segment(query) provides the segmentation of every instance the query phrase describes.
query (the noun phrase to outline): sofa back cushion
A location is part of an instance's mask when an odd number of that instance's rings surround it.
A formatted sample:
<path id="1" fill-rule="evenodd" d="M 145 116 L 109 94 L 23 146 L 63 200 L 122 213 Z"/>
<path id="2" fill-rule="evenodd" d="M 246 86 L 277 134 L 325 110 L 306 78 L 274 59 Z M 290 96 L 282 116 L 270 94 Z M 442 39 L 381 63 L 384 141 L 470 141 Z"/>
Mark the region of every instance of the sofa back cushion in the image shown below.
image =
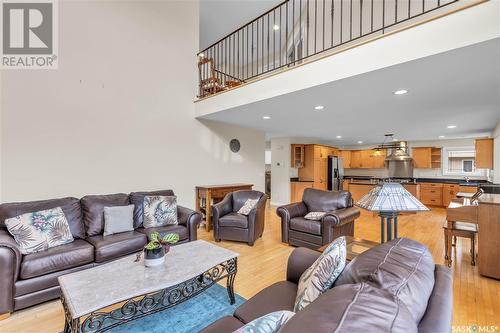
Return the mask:
<path id="1" fill-rule="evenodd" d="M 104 230 L 104 207 L 125 206 L 129 205 L 129 198 L 127 194 L 119 193 L 118 194 L 100 195 L 88 195 L 81 198 L 81 205 L 83 213 L 83 220 L 86 230 L 87 236 L 93 236 L 103 234 Z"/>
<path id="2" fill-rule="evenodd" d="M 435 281 L 434 275 L 435 265 L 431 254 L 426 246 L 416 241 L 405 238 L 398 238 L 377 246 L 368 251 L 362 253 L 349 263 L 336 281 L 334 286 L 364 282 L 376 287 L 387 291 L 402 301 L 413 316 L 416 323 L 420 322 L 426 310 L 428 301 L 433 289 Z"/>
<path id="3" fill-rule="evenodd" d="M 325 191 L 311 188 L 307 188 L 304 192 L 302 200 L 306 206 L 309 212 L 327 212 L 352 206 L 352 200 L 350 192 L 344 191 Z"/>
<path id="4" fill-rule="evenodd" d="M 0 229 L 6 229 L 5 222 L 6 219 L 18 216 L 23 214 L 61 207 L 62 210 L 68 222 L 71 233 L 74 238 L 85 238 L 85 230 L 82 218 L 82 212 L 79 199 L 71 197 L 64 198 L 36 201 L 0 204 Z"/>
<path id="5" fill-rule="evenodd" d="M 400 302 L 390 293 L 384 290 L 376 288 L 366 283 L 359 283 L 339 286 L 327 291 L 304 309 L 296 313 L 285 325 L 279 333 L 296 333 L 311 332 L 313 326 L 315 333 L 349 332 L 392 333 L 417 333 L 417 325 L 404 303 Z"/>
<path id="6" fill-rule="evenodd" d="M 233 198 L 233 212 L 237 212 L 244 206 L 245 202 L 249 199 L 258 200 L 264 195 L 262 192 L 250 190 L 238 190 L 240 191 L 235 191 L 232 196 Z"/>
<path id="7" fill-rule="evenodd" d="M 130 192 L 129 197 L 130 203 L 135 205 L 134 214 L 134 228 L 140 227 L 143 223 L 143 204 L 145 196 L 175 196 L 174 192 L 171 190 L 157 190 L 159 191 L 139 192 Z"/>

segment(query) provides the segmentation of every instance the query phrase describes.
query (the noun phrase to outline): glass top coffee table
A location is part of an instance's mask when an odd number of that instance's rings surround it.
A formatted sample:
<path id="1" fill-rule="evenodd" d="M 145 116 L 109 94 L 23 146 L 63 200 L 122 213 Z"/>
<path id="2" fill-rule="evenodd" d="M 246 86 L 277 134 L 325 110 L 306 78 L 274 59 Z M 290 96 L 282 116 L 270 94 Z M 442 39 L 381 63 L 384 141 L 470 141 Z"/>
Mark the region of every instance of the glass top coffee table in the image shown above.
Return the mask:
<path id="1" fill-rule="evenodd" d="M 81 271 L 64 275 L 58 278 L 62 293 L 61 300 L 65 314 L 65 325 L 64 332 L 83 333 L 102 332 L 125 323 L 160 311 L 180 303 L 198 294 L 223 278 L 227 278 L 227 289 L 230 303 L 234 305 L 234 281 L 237 270 L 237 261 L 238 253 L 225 249 L 202 240 L 198 240 L 171 247 L 169 252 L 166 256 L 164 265 L 150 268 L 144 266 L 143 259 L 137 262 L 135 254 L 106 264 Z M 112 310 L 106 311 L 102 309 L 113 306 Z"/>

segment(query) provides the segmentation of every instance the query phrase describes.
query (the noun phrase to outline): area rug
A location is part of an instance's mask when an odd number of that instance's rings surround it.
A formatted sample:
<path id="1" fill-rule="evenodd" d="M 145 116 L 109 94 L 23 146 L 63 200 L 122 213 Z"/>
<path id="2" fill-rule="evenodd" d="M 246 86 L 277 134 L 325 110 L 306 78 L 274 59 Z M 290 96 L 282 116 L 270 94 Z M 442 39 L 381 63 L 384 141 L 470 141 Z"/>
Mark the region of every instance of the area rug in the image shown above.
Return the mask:
<path id="1" fill-rule="evenodd" d="M 107 331 L 113 333 L 178 333 L 191 333 L 198 332 L 213 322 L 220 318 L 228 315 L 232 315 L 236 308 L 246 300 L 238 294 L 235 295 L 236 303 L 230 306 L 226 288 L 218 284 L 214 284 L 213 286 L 191 299 L 173 307 L 145 317 L 119 326 Z"/>

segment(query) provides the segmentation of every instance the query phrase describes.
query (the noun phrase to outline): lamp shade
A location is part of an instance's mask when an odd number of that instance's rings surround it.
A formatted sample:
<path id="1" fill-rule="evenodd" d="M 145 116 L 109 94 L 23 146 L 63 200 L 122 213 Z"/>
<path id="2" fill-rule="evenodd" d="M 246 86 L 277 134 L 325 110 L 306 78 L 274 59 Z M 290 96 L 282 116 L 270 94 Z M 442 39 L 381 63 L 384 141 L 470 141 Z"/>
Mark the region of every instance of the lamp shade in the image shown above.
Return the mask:
<path id="1" fill-rule="evenodd" d="M 354 204 L 359 207 L 369 211 L 390 212 L 407 212 L 428 211 L 429 209 L 424 205 L 401 185 L 398 183 L 385 183 L 376 187 Z"/>

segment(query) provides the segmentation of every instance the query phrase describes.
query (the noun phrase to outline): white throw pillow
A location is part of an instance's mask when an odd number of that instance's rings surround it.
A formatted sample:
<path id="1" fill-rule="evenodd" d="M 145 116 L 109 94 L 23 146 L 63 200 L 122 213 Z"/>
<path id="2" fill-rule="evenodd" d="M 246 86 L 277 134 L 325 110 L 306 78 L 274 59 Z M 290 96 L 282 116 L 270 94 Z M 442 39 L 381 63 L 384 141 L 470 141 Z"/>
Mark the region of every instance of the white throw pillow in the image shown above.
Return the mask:
<path id="1" fill-rule="evenodd" d="M 247 199 L 242 207 L 239 209 L 237 213 L 240 214 L 245 215 L 249 215 L 249 214 L 251 211 L 256 205 L 259 199 Z"/>
<path id="2" fill-rule="evenodd" d="M 246 324 L 242 327 L 232 333 L 274 333 L 278 332 L 295 313 L 290 311 L 283 310 L 281 311 L 276 311 L 257 318 Z"/>
<path id="3" fill-rule="evenodd" d="M 305 219 L 312 220 L 321 220 L 326 214 L 326 212 L 310 212 L 304 216 Z"/>
<path id="4" fill-rule="evenodd" d="M 176 196 L 145 196 L 143 203 L 143 210 L 144 214 L 143 225 L 144 228 L 157 227 L 168 225 L 173 225 L 178 224 L 177 215 L 177 207 Z"/>
<path id="5" fill-rule="evenodd" d="M 103 236 L 106 236 L 118 233 L 130 231 L 134 231 L 133 224 L 133 216 L 135 204 L 126 206 L 118 206 L 104 207 L 104 231 Z"/>
<path id="6" fill-rule="evenodd" d="M 346 238 L 343 236 L 336 239 L 329 245 L 318 259 L 301 275 L 298 286 L 296 299 L 294 306 L 294 311 L 297 312 L 301 310 L 311 303 L 327 290 L 331 288 L 334 282 L 344 269 L 346 261 Z"/>
<path id="7" fill-rule="evenodd" d="M 20 249 L 22 254 L 30 254 L 45 250 L 54 247 L 72 242 L 74 239 L 71 233 L 68 222 L 61 208 L 57 208 L 49 209 L 41 211 L 23 214 L 12 218 L 6 219 L 5 223 L 8 230 L 13 236 Z"/>

